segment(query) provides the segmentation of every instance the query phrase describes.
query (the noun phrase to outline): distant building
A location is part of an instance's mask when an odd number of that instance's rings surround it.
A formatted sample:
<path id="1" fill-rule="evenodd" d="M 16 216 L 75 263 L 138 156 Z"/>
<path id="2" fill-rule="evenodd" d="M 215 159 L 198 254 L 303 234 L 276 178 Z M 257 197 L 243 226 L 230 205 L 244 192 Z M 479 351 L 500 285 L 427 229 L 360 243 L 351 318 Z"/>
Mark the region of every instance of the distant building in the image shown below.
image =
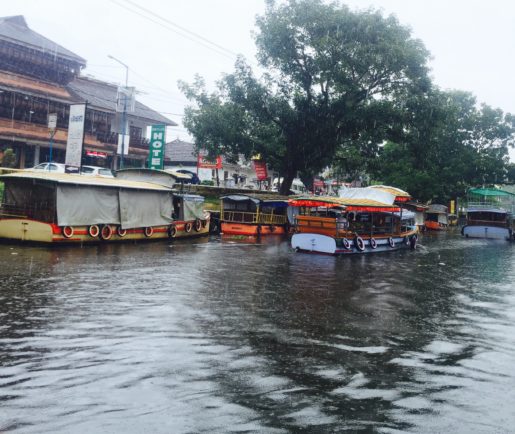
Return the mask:
<path id="1" fill-rule="evenodd" d="M 86 67 L 86 60 L 30 29 L 23 16 L 0 17 L 0 152 L 11 147 L 16 155 L 16 167 L 30 167 L 49 158 L 49 135 L 47 124 L 49 114 L 57 113 L 57 129 L 54 137 L 53 161 L 64 162 L 70 104 L 87 102 L 83 163 L 115 167 L 118 135 L 121 131 L 120 113 L 116 113 L 117 91 L 116 85 L 81 76 L 80 71 Z M 144 167 L 148 154 L 147 127 L 153 124 L 178 125 L 169 119 L 136 101 L 135 111 L 128 114 L 126 131 L 130 136 L 128 147 L 129 154 L 124 157 L 126 166 Z"/>
<path id="2" fill-rule="evenodd" d="M 201 181 L 213 181 L 216 185 L 217 175 L 217 169 L 197 168 L 198 155 L 194 143 L 184 141 L 177 139 L 166 144 L 165 151 L 165 168 L 176 170 L 187 170 L 197 174 Z M 237 164 L 229 163 L 226 159 L 222 159 L 222 168 L 218 170 L 218 178 L 221 186 L 232 187 L 245 187 L 252 186 L 252 188 L 257 188 L 257 184 L 255 181 L 255 173 L 250 163 L 245 162 L 242 158 Z"/>

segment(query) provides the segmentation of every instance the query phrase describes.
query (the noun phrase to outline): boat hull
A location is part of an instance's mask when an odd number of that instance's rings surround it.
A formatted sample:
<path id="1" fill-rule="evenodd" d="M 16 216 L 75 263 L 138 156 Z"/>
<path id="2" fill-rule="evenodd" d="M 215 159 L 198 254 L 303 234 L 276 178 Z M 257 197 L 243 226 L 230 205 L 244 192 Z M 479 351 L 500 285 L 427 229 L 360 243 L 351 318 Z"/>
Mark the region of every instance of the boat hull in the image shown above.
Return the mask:
<path id="1" fill-rule="evenodd" d="M 513 240 L 513 235 L 512 231 L 508 228 L 498 227 L 483 225 L 478 225 L 468 226 L 469 225 L 462 227 L 462 235 L 468 238 L 484 238 L 488 239 L 509 240 Z"/>
<path id="2" fill-rule="evenodd" d="M 209 234 L 209 216 L 199 227 L 195 228 L 195 221 L 174 221 L 175 231 L 170 231 L 170 226 L 155 226 L 147 228 L 137 228 L 119 232 L 117 225 L 98 225 L 100 232 L 94 236 L 90 235 L 90 226 L 77 226 L 64 228 L 51 223 L 22 218 L 0 218 L 0 239 L 13 241 L 52 244 L 77 244 L 107 242 L 144 241 L 195 237 Z M 111 230 L 101 231 L 104 226 L 109 226 Z"/>
<path id="3" fill-rule="evenodd" d="M 418 241 L 418 231 L 414 230 L 398 236 L 391 237 L 394 245 L 390 245 L 389 238 L 374 238 L 376 247 L 372 247 L 371 240 L 363 237 L 363 248 L 359 249 L 356 242 L 348 239 L 350 246 L 346 248 L 342 239 L 314 233 L 298 233 L 293 235 L 291 241 L 292 248 L 298 251 L 335 255 L 364 254 L 393 251 L 401 249 L 415 249 Z"/>
<path id="4" fill-rule="evenodd" d="M 227 222 L 221 222 L 221 233 L 228 235 L 238 235 L 253 236 L 276 235 L 282 235 L 286 234 L 286 231 L 284 225 L 268 225 L 260 224 L 262 225 L 252 224 L 239 223 Z"/>
<path id="5" fill-rule="evenodd" d="M 446 226 L 438 222 L 432 221 L 425 221 L 424 225 L 426 229 L 426 230 L 441 231 L 445 230 L 448 228 Z"/>

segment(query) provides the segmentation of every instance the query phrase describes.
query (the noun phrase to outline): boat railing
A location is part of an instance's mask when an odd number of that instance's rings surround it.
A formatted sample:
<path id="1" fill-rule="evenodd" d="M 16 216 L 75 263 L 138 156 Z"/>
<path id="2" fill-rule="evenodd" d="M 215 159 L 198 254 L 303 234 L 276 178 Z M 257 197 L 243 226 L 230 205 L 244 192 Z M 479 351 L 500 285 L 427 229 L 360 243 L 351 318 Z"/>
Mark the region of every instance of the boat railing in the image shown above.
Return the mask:
<path id="1" fill-rule="evenodd" d="M 30 206 L 23 206 L 8 204 L 3 203 L 0 207 L 0 217 L 15 218 L 22 218 L 38 220 L 42 221 L 51 222 L 54 220 L 54 211 L 51 209 L 46 207 Z"/>
<path id="2" fill-rule="evenodd" d="M 287 216 L 277 214 L 257 213 L 237 211 L 226 211 L 224 210 L 221 216 L 221 220 L 228 222 L 241 223 L 261 224 L 270 225 L 279 225 L 286 224 L 287 220 Z"/>

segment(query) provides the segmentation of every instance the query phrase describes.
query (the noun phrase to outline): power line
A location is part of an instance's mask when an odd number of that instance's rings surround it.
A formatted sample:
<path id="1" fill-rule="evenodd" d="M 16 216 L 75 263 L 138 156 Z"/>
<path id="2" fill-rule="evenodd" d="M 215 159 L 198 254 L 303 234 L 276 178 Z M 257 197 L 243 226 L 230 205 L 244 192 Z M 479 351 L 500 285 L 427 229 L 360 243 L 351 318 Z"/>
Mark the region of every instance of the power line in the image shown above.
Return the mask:
<path id="1" fill-rule="evenodd" d="M 167 20 L 158 16 L 162 21 L 163 19 L 164 23 L 156 20 L 149 16 L 145 15 L 114 0 L 109 0 L 114 4 L 139 16 L 158 25 L 183 37 L 199 44 L 219 54 L 232 59 L 237 55 L 229 50 L 222 47 L 217 49 L 218 44 L 212 42 L 205 38 L 199 39 L 195 39 L 188 35 L 193 33 L 185 30 L 181 32 L 174 28 L 169 25 Z M 135 6 L 141 9 L 145 11 L 145 9 L 137 5 Z M 203 42 L 204 39 L 210 43 Z M 174 23 L 170 22 L 172 25 L 176 25 Z M 157 15 L 149 11 L 153 15 Z"/>

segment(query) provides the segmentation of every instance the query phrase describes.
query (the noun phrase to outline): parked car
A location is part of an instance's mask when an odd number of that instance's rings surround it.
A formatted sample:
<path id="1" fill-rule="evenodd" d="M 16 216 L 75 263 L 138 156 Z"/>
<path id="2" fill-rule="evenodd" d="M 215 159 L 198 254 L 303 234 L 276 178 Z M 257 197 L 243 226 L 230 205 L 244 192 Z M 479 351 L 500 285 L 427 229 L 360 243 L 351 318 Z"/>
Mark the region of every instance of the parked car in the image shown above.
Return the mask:
<path id="1" fill-rule="evenodd" d="M 179 169 L 174 171 L 185 174 L 190 175 L 191 175 L 191 181 L 185 181 L 185 183 L 196 184 L 200 184 L 201 181 L 200 180 L 197 174 L 191 171 L 184 169 Z"/>
<path id="2" fill-rule="evenodd" d="M 96 166 L 83 165 L 81 168 L 81 175 L 93 176 L 97 176 L 113 178 L 114 176 L 111 170 L 107 168 Z"/>
<path id="3" fill-rule="evenodd" d="M 47 171 L 55 173 L 65 173 L 65 165 L 60 163 L 50 163 L 46 162 L 48 163 L 41 163 L 37 165 L 32 168 L 27 169 L 27 170 L 32 171 Z"/>

